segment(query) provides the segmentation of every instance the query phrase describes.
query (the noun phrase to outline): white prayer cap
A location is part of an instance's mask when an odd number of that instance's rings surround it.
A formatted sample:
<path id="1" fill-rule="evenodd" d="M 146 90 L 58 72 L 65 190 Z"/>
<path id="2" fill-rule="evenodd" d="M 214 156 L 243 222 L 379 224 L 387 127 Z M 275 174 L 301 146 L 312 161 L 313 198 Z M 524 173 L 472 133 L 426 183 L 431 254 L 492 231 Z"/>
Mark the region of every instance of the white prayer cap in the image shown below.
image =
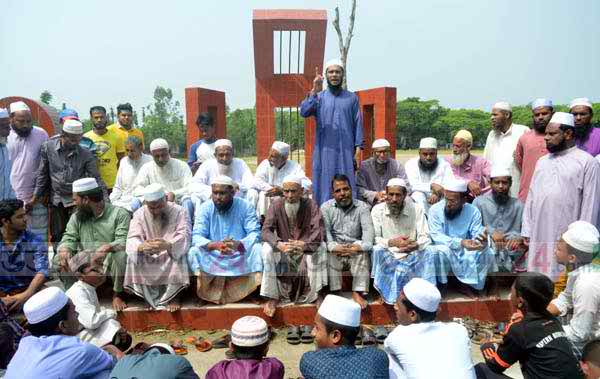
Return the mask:
<path id="1" fill-rule="evenodd" d="M 510 104 L 508 102 L 504 101 L 502 101 L 495 103 L 492 107 L 492 109 L 496 109 L 512 112 L 512 108 Z"/>
<path id="2" fill-rule="evenodd" d="M 169 354 L 174 355 L 176 355 L 176 353 L 174 349 L 169 345 L 165 343 L 155 343 L 150 346 L 150 348 L 157 347 L 163 348 L 169 352 Z"/>
<path id="3" fill-rule="evenodd" d="M 80 121 L 72 119 L 70 119 L 65 121 L 62 127 L 62 131 L 66 133 L 80 135 L 78 134 L 83 134 L 83 125 Z"/>
<path id="4" fill-rule="evenodd" d="M 586 253 L 594 253 L 596 250 L 600 242 L 599 233 L 595 226 L 585 221 L 579 221 L 570 225 L 565 233 L 562 234 L 562 238 L 567 244 L 576 249 Z"/>
<path id="5" fill-rule="evenodd" d="M 592 104 L 589 99 L 584 97 L 585 98 L 577 98 L 571 101 L 569 107 L 569 109 L 571 109 L 576 106 L 580 106 L 580 105 L 589 107 L 590 109 L 592 108 Z"/>
<path id="6" fill-rule="evenodd" d="M 373 142 L 372 147 L 373 149 L 380 148 L 387 148 L 391 147 L 390 143 L 385 139 L 378 139 Z"/>
<path id="7" fill-rule="evenodd" d="M 455 138 L 461 139 L 466 141 L 470 144 L 472 144 L 473 140 L 472 134 L 467 130 L 463 130 L 460 130 L 456 133 Z"/>
<path id="8" fill-rule="evenodd" d="M 490 175 L 490 178 L 501 177 L 510 177 L 512 176 L 511 172 L 509 168 L 503 165 L 497 165 L 492 167 Z"/>
<path id="9" fill-rule="evenodd" d="M 420 141 L 419 149 L 423 149 L 428 148 L 433 149 L 437 149 L 437 141 L 435 138 L 431 137 L 425 137 L 427 138 L 422 138 Z"/>
<path id="10" fill-rule="evenodd" d="M 255 316 L 245 316 L 235 321 L 232 326 L 231 331 L 231 343 L 237 346 L 250 347 L 260 346 L 269 340 L 269 332 L 267 324 L 262 318 Z"/>
<path id="11" fill-rule="evenodd" d="M 7 118 L 9 118 L 9 114 L 7 110 L 3 108 L 0 108 L 0 119 Z"/>
<path id="12" fill-rule="evenodd" d="M 329 321 L 342 325 L 352 327 L 359 327 L 360 325 L 361 307 L 354 301 L 335 295 L 327 295 L 318 310 L 318 314 Z"/>
<path id="13" fill-rule="evenodd" d="M 145 187 L 144 192 L 144 201 L 149 202 L 157 201 L 163 199 L 165 196 L 165 190 L 163 186 L 161 184 L 157 183 L 153 183 Z"/>
<path id="14" fill-rule="evenodd" d="M 336 59 L 332 59 L 326 62 L 324 69 L 325 73 L 331 66 L 338 66 L 342 68 L 344 71 L 344 66 L 341 60 L 337 58 Z"/>
<path id="15" fill-rule="evenodd" d="M 467 182 L 463 180 L 459 179 L 451 179 L 453 180 L 449 180 L 444 186 L 444 189 L 451 192 L 456 192 L 463 193 L 467 192 Z"/>
<path id="16" fill-rule="evenodd" d="M 219 139 L 215 141 L 215 146 L 214 144 L 215 149 L 219 147 L 227 146 L 233 149 L 233 146 L 231 141 L 227 139 Z"/>
<path id="17" fill-rule="evenodd" d="M 282 184 L 289 183 L 294 183 L 300 185 L 302 185 L 302 178 L 297 175 L 293 174 L 289 175 L 288 175 L 283 179 Z"/>
<path id="18" fill-rule="evenodd" d="M 552 117 L 549 123 L 553 123 L 557 124 L 566 125 L 573 127 L 574 127 L 574 117 L 572 114 L 564 112 L 555 112 Z"/>
<path id="19" fill-rule="evenodd" d="M 222 185 L 235 186 L 235 182 L 229 177 L 225 175 L 219 175 L 211 179 L 210 185 Z"/>
<path id="20" fill-rule="evenodd" d="M 10 112 L 11 114 L 18 111 L 29 111 L 30 113 L 30 109 L 27 105 L 27 104 L 22 101 L 16 101 L 18 102 L 11 103 L 10 106 Z"/>
<path id="21" fill-rule="evenodd" d="M 280 141 L 275 141 L 272 145 L 272 149 L 273 149 L 277 151 L 281 154 L 287 156 L 289 155 L 290 147 L 290 145 L 284 142 Z"/>
<path id="22" fill-rule="evenodd" d="M 407 188 L 407 185 L 405 180 L 401 178 L 391 178 L 387 183 L 386 187 L 400 186 L 401 187 Z"/>
<path id="23" fill-rule="evenodd" d="M 539 98 L 535 100 L 534 100 L 531 105 L 531 109 L 534 110 L 537 108 L 542 107 L 548 107 L 552 108 L 553 106 L 553 104 L 551 100 L 543 98 Z"/>
<path id="24" fill-rule="evenodd" d="M 163 149 L 169 149 L 169 145 L 167 141 L 166 140 L 161 138 L 157 138 L 152 141 L 150 145 L 150 151 L 153 151 Z"/>
<path id="25" fill-rule="evenodd" d="M 26 301 L 23 307 L 24 314 L 29 324 L 37 324 L 48 319 L 56 314 L 68 303 L 69 299 L 63 291 L 57 287 L 48 287 L 38 292 Z"/>
<path id="26" fill-rule="evenodd" d="M 438 308 L 441 299 L 441 295 L 436 286 L 421 278 L 413 278 L 404 286 L 403 291 L 404 294 L 407 299 L 418 308 L 427 312 L 436 312 Z"/>
<path id="27" fill-rule="evenodd" d="M 77 180 L 73 182 L 72 187 L 72 192 L 75 193 L 81 193 L 93 190 L 99 188 L 98 184 L 94 178 L 83 178 Z"/>

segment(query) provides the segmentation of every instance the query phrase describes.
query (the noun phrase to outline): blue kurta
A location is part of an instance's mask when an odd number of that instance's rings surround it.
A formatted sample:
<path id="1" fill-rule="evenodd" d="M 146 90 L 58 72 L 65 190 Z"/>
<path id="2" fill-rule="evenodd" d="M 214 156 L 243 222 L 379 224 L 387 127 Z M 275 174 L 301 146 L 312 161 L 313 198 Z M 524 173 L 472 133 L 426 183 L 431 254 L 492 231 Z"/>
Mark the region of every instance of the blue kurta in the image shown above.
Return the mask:
<path id="1" fill-rule="evenodd" d="M 259 241 L 261 229 L 254 209 L 250 203 L 243 199 L 235 197 L 232 205 L 227 211 L 219 212 L 212 201 L 204 202 L 195 213 L 195 220 L 192 235 L 192 246 L 188 255 L 189 266 L 193 273 L 200 271 L 217 276 L 240 276 L 255 272 L 262 272 L 261 245 Z M 227 237 L 242 242 L 244 252 L 237 251 L 225 256 L 218 251 L 207 251 L 206 247 L 209 243 L 223 240 Z"/>
<path id="2" fill-rule="evenodd" d="M 331 181 L 334 175 L 339 173 L 347 175 L 350 179 L 355 199 L 358 191 L 355 184 L 354 163 L 355 147 L 363 147 L 363 131 L 362 118 L 358 98 L 355 94 L 346 90 L 340 90 L 337 96 L 328 89 L 307 98 L 300 104 L 300 114 L 304 117 L 316 116 L 316 138 L 312 161 L 313 199 L 320 205 L 331 198 Z"/>
<path id="3" fill-rule="evenodd" d="M 10 181 L 10 177 L 12 166 L 9 155 L 8 149 L 6 144 L 0 142 L 0 200 L 15 199 L 16 197 L 15 193 L 13 189 Z"/>

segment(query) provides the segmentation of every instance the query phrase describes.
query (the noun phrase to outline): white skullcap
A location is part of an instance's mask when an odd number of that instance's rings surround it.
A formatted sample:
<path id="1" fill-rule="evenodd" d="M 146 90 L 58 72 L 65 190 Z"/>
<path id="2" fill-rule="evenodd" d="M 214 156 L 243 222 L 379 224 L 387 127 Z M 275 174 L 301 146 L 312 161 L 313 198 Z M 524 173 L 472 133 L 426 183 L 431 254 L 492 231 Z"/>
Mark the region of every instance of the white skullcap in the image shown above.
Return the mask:
<path id="1" fill-rule="evenodd" d="M 221 185 L 235 186 L 235 182 L 229 177 L 225 175 L 219 175 L 211 179 L 210 185 L 216 185 L 214 184 Z"/>
<path id="2" fill-rule="evenodd" d="M 7 118 L 9 118 L 9 114 L 7 110 L 3 108 L 0 108 L 0 119 Z"/>
<path id="3" fill-rule="evenodd" d="M 503 165 L 498 165 L 492 167 L 490 175 L 490 178 L 501 177 L 510 177 L 512 176 L 511 171 L 509 168 Z"/>
<path id="4" fill-rule="evenodd" d="M 75 193 L 81 193 L 93 190 L 99 188 L 98 184 L 94 178 L 83 178 L 77 180 L 73 182 L 72 187 L 72 192 Z"/>
<path id="5" fill-rule="evenodd" d="M 573 100 L 570 102 L 569 109 L 571 109 L 576 106 L 588 106 L 586 107 L 592 108 L 592 105 L 589 99 L 584 97 L 585 98 L 577 98 Z"/>
<path id="6" fill-rule="evenodd" d="M 435 138 L 431 137 L 425 137 L 427 138 L 422 138 L 420 141 L 419 149 L 431 148 L 432 149 L 437 149 L 437 141 Z"/>
<path id="7" fill-rule="evenodd" d="M 150 151 L 153 151 L 163 149 L 169 149 L 169 145 L 167 141 L 166 140 L 161 138 L 157 138 L 152 141 L 150 145 Z"/>
<path id="8" fill-rule="evenodd" d="M 474 143 L 473 142 L 473 138 L 471 133 L 467 130 L 463 130 L 465 129 L 461 130 L 460 130 L 456 133 L 455 138 L 461 139 L 466 141 L 470 144 Z"/>
<path id="9" fill-rule="evenodd" d="M 463 193 L 467 192 L 468 187 L 467 186 L 467 182 L 463 180 L 459 179 L 451 179 L 453 180 L 449 180 L 444 186 L 444 189 L 451 192 L 456 192 Z"/>
<path id="10" fill-rule="evenodd" d="M 253 347 L 261 345 L 265 343 L 269 340 L 269 332 L 267 324 L 262 318 L 255 316 L 245 316 L 235 321 L 232 326 L 231 331 L 231 343 L 237 346 L 248 347 Z"/>
<path id="11" fill-rule="evenodd" d="M 495 103 L 492 107 L 492 109 L 496 109 L 512 112 L 512 108 L 510 104 L 508 102 L 504 101 L 502 101 Z"/>
<path id="12" fill-rule="evenodd" d="M 407 188 L 407 184 L 405 180 L 401 178 L 391 178 L 387 183 L 386 187 L 400 186 L 401 187 Z"/>
<path id="13" fill-rule="evenodd" d="M 63 291 L 57 287 L 48 287 L 38 292 L 26 301 L 23 307 L 24 314 L 29 324 L 37 324 L 48 319 L 56 314 L 68 303 L 69 299 Z"/>
<path id="14" fill-rule="evenodd" d="M 390 143 L 385 139 L 378 139 L 373 142 L 372 147 L 373 149 L 380 148 L 387 148 L 391 147 Z"/>
<path id="15" fill-rule="evenodd" d="M 30 112 L 30 108 L 27 105 L 27 104 L 22 101 L 16 101 L 18 102 L 11 103 L 10 106 L 10 112 L 11 114 L 18 111 L 26 111 Z"/>
<path id="16" fill-rule="evenodd" d="M 576 249 L 586 253 L 594 253 L 596 250 L 600 242 L 599 237 L 599 233 L 595 226 L 585 221 L 577 221 L 576 223 L 572 223 L 568 228 L 566 232 L 562 234 L 562 238 L 567 244 Z"/>
<path id="17" fill-rule="evenodd" d="M 62 127 L 62 131 L 66 133 L 80 135 L 78 134 L 83 134 L 83 125 L 80 121 L 72 119 L 70 119 L 65 121 Z"/>
<path id="18" fill-rule="evenodd" d="M 280 141 L 275 141 L 272 145 L 272 149 L 273 149 L 277 151 L 281 154 L 287 156 L 289 155 L 290 147 L 290 145 L 284 142 Z"/>
<path id="19" fill-rule="evenodd" d="M 329 321 L 342 325 L 352 327 L 359 327 L 360 325 L 361 307 L 354 301 L 335 295 L 327 295 L 318 310 L 318 314 Z"/>
<path id="20" fill-rule="evenodd" d="M 437 287 L 428 281 L 421 278 L 413 278 L 404 286 L 403 291 L 404 294 L 407 299 L 418 308 L 427 312 L 436 312 L 438 308 L 441 299 L 441 295 Z"/>
<path id="21" fill-rule="evenodd" d="M 332 59 L 326 62 L 324 69 L 325 73 L 331 66 L 338 66 L 342 68 L 342 70 L 344 70 L 344 66 L 341 60 L 337 58 L 336 59 Z"/>
<path id="22" fill-rule="evenodd" d="M 292 174 L 290 175 L 288 175 L 283 179 L 282 184 L 289 183 L 294 183 L 300 185 L 302 185 L 302 179 L 304 178 L 297 176 L 299 175 Z"/>
<path id="23" fill-rule="evenodd" d="M 551 100 L 543 98 L 537 98 L 539 99 L 534 100 L 531 105 L 531 109 L 534 110 L 537 108 L 542 107 L 553 107 L 553 104 Z"/>
<path id="24" fill-rule="evenodd" d="M 161 184 L 157 183 L 153 183 L 145 187 L 144 192 L 144 201 L 149 202 L 157 201 L 163 199 L 165 196 L 165 190 L 163 186 Z"/>
<path id="25" fill-rule="evenodd" d="M 150 348 L 157 347 L 163 348 L 168 351 L 170 355 L 176 355 L 176 353 L 174 349 L 169 345 L 165 343 L 155 343 L 150 346 Z"/>
<path id="26" fill-rule="evenodd" d="M 216 140 L 214 145 L 215 149 L 219 147 L 227 146 L 233 149 L 233 146 L 231 141 L 227 139 L 220 139 Z"/>
<path id="27" fill-rule="evenodd" d="M 564 112 L 555 112 L 552 117 L 549 123 L 554 123 L 574 127 L 575 122 L 574 121 L 574 117 L 572 114 Z"/>

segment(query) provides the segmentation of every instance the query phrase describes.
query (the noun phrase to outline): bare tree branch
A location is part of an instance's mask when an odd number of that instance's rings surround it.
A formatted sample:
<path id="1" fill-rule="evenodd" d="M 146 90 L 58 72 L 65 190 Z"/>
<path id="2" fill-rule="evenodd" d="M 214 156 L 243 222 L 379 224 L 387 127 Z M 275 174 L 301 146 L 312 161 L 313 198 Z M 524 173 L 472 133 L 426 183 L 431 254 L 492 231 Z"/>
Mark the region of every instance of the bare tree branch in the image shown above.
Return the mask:
<path id="1" fill-rule="evenodd" d="M 352 0 L 352 9 L 350 17 L 350 21 L 348 29 L 348 33 L 346 37 L 345 46 L 346 52 L 349 51 L 351 40 L 353 36 L 354 23 L 355 19 L 356 4 L 356 0 Z"/>
<path id="2" fill-rule="evenodd" d="M 345 43 L 343 36 L 340 26 L 340 22 L 339 9 L 337 6 L 335 9 L 335 16 L 333 24 L 338 36 L 338 40 L 340 53 L 340 58 L 344 67 L 344 76 L 342 86 L 345 89 L 347 89 L 347 56 L 349 51 L 351 40 L 354 35 L 353 34 L 354 25 L 356 8 L 356 0 L 352 0 L 352 8 L 350 17 L 350 21 L 346 38 Z"/>
<path id="3" fill-rule="evenodd" d="M 337 33 L 339 41 L 339 45 L 340 55 L 342 56 L 344 52 L 344 46 L 343 35 L 340 27 L 339 18 L 339 9 L 337 6 L 335 9 L 335 18 L 333 22 L 333 24 Z"/>

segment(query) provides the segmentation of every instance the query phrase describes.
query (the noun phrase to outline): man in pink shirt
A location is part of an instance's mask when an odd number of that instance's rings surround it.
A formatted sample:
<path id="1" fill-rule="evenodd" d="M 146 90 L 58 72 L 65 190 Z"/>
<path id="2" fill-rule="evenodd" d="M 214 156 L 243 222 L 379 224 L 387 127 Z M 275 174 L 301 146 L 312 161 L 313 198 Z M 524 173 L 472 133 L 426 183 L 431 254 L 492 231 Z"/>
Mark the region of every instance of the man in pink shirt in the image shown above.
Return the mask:
<path id="1" fill-rule="evenodd" d="M 490 179 L 491 163 L 485 158 L 472 155 L 470 151 L 472 146 L 473 141 L 472 134 L 466 130 L 459 130 L 453 139 L 453 155 L 445 159 L 450 163 L 453 173 L 456 178 L 461 178 L 468 183 L 469 196 L 471 200 L 480 195 L 486 193 L 490 190 Z"/>
<path id="2" fill-rule="evenodd" d="M 537 161 L 540 158 L 548 153 L 544 139 L 546 127 L 554 113 L 552 101 L 547 99 L 540 98 L 532 102 L 533 129 L 525 133 L 519 138 L 515 152 L 515 163 L 517 167 L 521 172 L 520 183 L 518 198 L 522 203 L 525 203 Z"/>

